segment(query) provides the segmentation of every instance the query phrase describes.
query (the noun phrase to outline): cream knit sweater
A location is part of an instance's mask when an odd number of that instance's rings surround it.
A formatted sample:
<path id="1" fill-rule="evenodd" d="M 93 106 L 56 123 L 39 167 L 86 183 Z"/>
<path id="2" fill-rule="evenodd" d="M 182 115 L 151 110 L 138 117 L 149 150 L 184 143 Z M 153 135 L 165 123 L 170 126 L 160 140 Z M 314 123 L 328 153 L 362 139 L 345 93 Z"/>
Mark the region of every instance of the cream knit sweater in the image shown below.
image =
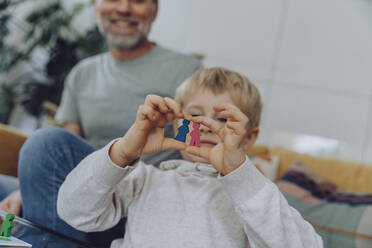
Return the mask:
<path id="1" fill-rule="evenodd" d="M 124 168 L 117 167 L 109 158 L 108 151 L 112 143 L 95 152 L 83 160 L 68 176 L 60 189 L 57 206 L 60 217 L 77 229 L 88 232 L 105 230 L 116 225 L 122 217 L 127 216 L 126 232 L 123 238 L 112 242 L 111 248 L 168 248 L 197 248 L 218 248 L 251 247 L 296 248 L 307 247 L 314 248 L 323 247 L 322 240 L 309 223 L 305 221 L 299 213 L 289 205 L 276 186 L 262 175 L 248 159 L 237 169 L 226 176 L 220 176 L 213 166 L 181 160 L 173 160 L 162 163 L 159 169 L 141 162 Z"/>

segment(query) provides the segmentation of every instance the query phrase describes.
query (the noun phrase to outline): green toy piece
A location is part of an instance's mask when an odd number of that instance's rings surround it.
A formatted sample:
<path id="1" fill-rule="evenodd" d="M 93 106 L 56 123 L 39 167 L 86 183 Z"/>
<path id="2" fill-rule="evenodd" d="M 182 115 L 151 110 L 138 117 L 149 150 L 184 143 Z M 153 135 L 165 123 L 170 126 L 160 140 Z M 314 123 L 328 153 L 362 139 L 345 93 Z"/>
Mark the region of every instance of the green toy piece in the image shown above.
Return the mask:
<path id="1" fill-rule="evenodd" d="M 15 215 L 13 214 L 7 214 L 6 216 L 6 220 L 2 222 L 2 226 L 0 232 L 0 236 L 5 237 L 10 237 L 11 235 L 11 231 L 14 226 L 13 219 L 14 221 Z"/>

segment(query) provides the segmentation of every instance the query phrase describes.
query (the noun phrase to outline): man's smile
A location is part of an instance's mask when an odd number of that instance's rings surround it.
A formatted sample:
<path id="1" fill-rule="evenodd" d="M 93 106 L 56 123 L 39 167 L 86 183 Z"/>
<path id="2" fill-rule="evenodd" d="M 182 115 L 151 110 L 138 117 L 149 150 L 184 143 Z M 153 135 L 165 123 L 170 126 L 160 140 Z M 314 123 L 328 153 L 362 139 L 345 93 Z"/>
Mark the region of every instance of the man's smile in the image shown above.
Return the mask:
<path id="1" fill-rule="evenodd" d="M 110 25 L 113 30 L 114 31 L 121 34 L 130 34 L 138 30 L 138 27 L 140 23 L 138 20 L 133 20 L 126 18 L 109 18 L 108 20 Z"/>

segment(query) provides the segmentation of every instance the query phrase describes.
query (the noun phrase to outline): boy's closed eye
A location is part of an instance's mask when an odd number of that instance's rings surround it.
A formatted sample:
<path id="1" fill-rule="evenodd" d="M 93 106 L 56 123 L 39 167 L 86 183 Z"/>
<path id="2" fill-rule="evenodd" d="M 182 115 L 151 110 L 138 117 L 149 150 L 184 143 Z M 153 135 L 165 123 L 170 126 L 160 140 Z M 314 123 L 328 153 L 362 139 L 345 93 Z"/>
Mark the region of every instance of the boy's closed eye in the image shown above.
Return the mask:
<path id="1" fill-rule="evenodd" d="M 223 123 L 227 122 L 227 119 L 223 118 L 217 118 L 218 121 Z"/>

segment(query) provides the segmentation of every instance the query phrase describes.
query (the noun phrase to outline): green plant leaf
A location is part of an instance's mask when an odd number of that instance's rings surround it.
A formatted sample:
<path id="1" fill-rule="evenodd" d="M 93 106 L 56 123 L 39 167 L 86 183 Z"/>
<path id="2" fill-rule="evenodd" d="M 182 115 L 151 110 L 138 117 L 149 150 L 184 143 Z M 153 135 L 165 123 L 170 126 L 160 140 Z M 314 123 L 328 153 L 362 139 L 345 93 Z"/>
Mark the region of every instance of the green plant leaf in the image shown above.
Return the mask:
<path id="1" fill-rule="evenodd" d="M 8 45 L 4 42 L 9 33 L 7 30 L 9 26 L 9 17 L 0 20 L 0 23 L 5 23 L 0 32 L 4 36 L 0 36 L 0 71 L 6 72 L 12 70 L 20 61 L 26 61 L 31 64 L 36 62 L 30 59 L 36 48 L 41 49 L 45 49 L 49 55 L 45 67 L 41 69 L 48 81 L 40 81 L 33 79 L 20 85 L 15 82 L 7 82 L 7 89 L 1 91 L 0 99 L 11 99 L 3 106 L 9 106 L 9 108 L 3 107 L 4 111 L 0 109 L 0 120 L 2 120 L 1 113 L 9 113 L 9 109 L 13 108 L 15 104 L 21 103 L 29 113 L 36 116 L 40 115 L 42 108 L 42 103 L 47 100 L 59 105 L 65 77 L 76 63 L 85 58 L 102 52 L 107 50 L 106 44 L 98 29 L 95 27 L 88 31 L 83 35 L 79 34 L 71 25 L 73 19 L 90 4 L 76 4 L 71 10 L 65 10 L 57 0 L 49 0 L 41 6 L 30 13 L 25 19 L 31 28 L 25 26 L 24 43 L 22 50 L 17 46 L 12 44 Z M 25 0 L 5 0 L 6 3 L 15 2 L 21 3 Z M 4 82 L 0 82 L 0 86 L 4 86 Z M 6 114 L 3 114 L 5 120 Z M 11 5 L 7 5 L 6 9 Z M 73 38 L 71 40 L 70 33 Z"/>

